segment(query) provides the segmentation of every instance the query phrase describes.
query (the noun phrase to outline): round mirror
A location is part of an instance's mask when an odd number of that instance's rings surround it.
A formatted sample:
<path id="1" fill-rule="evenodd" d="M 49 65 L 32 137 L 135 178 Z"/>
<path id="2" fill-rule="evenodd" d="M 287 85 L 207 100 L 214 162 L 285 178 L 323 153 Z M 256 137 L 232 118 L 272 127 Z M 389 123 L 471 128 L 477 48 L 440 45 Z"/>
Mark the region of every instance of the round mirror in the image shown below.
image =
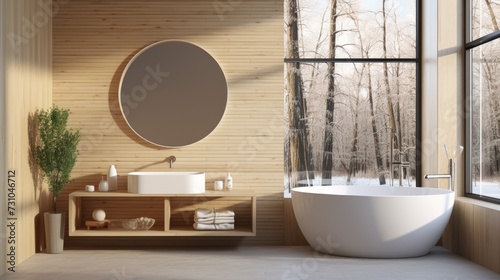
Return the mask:
<path id="1" fill-rule="evenodd" d="M 164 147 L 179 147 L 189 145 L 201 140 L 211 133 L 216 127 L 224 114 L 227 102 L 227 83 L 222 69 L 213 57 L 203 49 L 193 44 L 182 41 L 172 41 L 168 40 L 155 43 L 146 47 L 134 56 L 126 67 L 120 81 L 119 94 L 120 107 L 123 115 L 130 128 L 138 135 L 146 141 Z"/>

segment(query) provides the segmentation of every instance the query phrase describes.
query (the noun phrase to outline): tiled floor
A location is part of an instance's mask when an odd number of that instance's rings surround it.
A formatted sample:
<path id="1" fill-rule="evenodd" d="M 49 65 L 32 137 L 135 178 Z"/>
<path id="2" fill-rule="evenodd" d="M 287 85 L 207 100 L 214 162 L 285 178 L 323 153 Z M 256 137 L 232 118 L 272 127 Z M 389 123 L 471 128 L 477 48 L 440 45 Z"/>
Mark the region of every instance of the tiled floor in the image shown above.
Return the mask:
<path id="1" fill-rule="evenodd" d="M 430 254 L 420 258 L 398 259 L 367 259 L 345 258 L 319 254 L 305 247 L 254 247 L 186 249 L 138 250 L 66 250 L 61 254 L 52 255 L 41 253 L 30 258 L 17 267 L 15 273 L 9 272 L 0 279 L 47 280 L 67 279 L 72 280 L 135 280 L 176 279 L 180 280 L 193 279 L 234 279 L 238 280 L 257 279 L 285 279 L 289 280 L 318 279 L 430 279 L 450 280 L 475 279 L 500 279 L 500 275 L 473 263 L 440 247 L 434 248 Z"/>

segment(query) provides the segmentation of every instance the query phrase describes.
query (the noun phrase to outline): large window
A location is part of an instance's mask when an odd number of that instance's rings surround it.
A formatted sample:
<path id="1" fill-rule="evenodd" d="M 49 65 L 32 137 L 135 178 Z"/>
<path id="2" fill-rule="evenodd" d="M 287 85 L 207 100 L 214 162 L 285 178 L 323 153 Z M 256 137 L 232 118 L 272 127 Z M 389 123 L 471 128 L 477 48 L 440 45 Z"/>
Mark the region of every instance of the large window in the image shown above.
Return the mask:
<path id="1" fill-rule="evenodd" d="M 468 0 L 467 5 L 466 41 L 467 69 L 467 150 L 466 156 L 467 172 L 466 182 L 468 195 L 500 202 L 500 75 L 500 33 L 499 28 L 500 0 Z"/>
<path id="2" fill-rule="evenodd" d="M 419 129 L 419 63 L 418 0 L 285 0 L 285 110 L 286 124 L 285 135 L 285 192 L 296 186 L 311 185 L 346 185 L 354 184 L 415 186 L 415 178 L 419 177 L 418 141 Z"/>

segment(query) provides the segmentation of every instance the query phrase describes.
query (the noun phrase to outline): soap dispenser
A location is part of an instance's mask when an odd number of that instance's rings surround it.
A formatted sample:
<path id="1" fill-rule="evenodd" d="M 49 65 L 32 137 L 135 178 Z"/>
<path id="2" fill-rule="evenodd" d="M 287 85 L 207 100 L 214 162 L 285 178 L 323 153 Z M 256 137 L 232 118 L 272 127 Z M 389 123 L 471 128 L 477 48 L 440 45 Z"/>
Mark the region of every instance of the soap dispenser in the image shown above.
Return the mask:
<path id="1" fill-rule="evenodd" d="M 232 190 L 233 186 L 233 179 L 230 173 L 228 173 L 226 180 L 226 188 L 228 191 Z"/>

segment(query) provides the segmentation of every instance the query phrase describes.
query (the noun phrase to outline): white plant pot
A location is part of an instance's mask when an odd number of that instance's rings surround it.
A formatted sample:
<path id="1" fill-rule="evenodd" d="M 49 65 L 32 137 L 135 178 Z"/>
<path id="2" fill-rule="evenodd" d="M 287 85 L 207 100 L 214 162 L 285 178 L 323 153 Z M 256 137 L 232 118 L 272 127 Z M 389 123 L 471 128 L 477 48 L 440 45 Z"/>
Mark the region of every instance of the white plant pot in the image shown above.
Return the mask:
<path id="1" fill-rule="evenodd" d="M 54 254 L 58 254 L 63 252 L 64 242 L 65 217 L 65 214 L 61 212 L 45 212 L 44 215 L 45 237 L 46 241 L 46 245 L 47 253 Z"/>

